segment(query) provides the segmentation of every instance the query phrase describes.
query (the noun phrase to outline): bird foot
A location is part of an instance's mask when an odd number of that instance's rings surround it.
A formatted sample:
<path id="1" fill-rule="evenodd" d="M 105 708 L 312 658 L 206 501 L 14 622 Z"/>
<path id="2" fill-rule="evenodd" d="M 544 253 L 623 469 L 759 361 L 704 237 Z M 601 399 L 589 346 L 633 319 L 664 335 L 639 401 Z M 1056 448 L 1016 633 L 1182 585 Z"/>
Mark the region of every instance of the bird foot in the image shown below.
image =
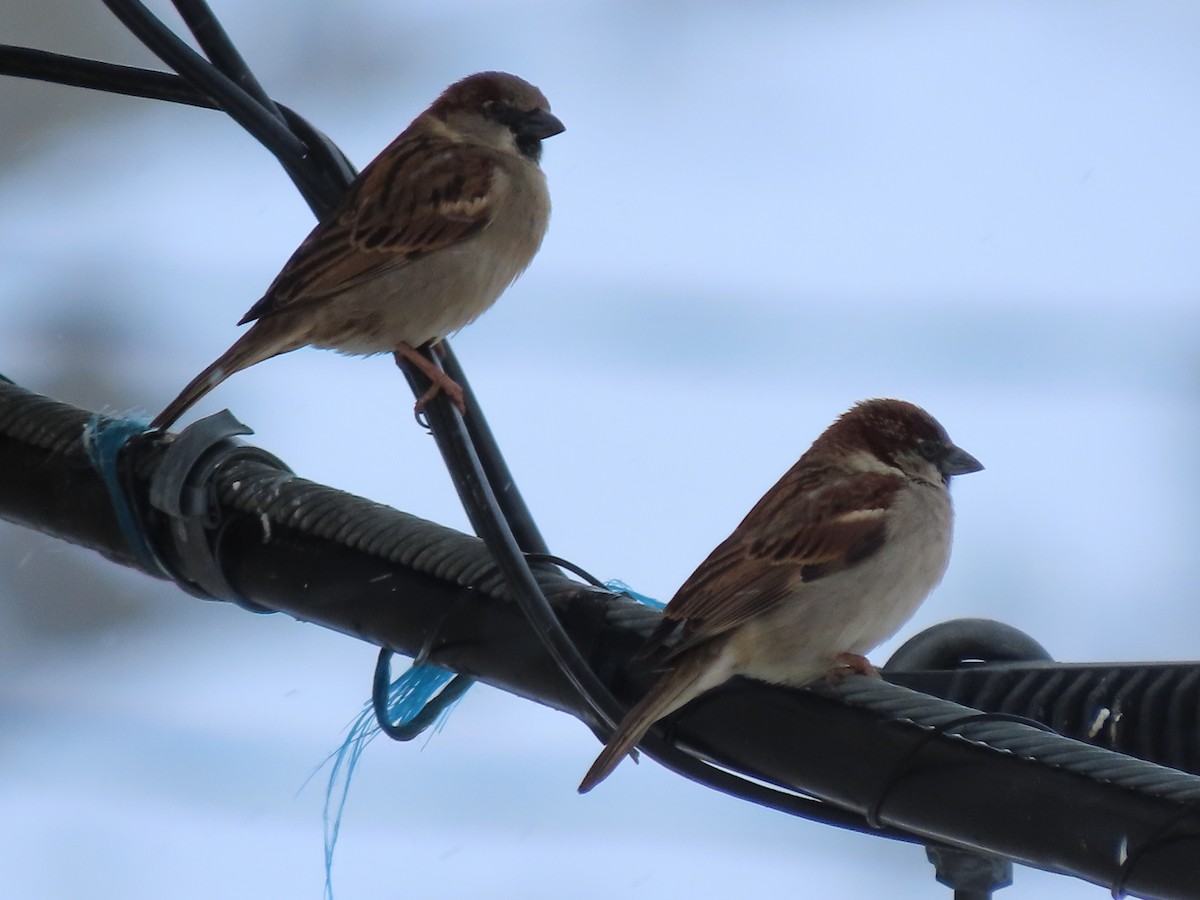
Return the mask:
<path id="1" fill-rule="evenodd" d="M 458 409 L 461 414 L 465 414 L 465 400 L 463 388 L 440 368 L 408 344 L 401 344 L 393 354 L 398 365 L 405 360 L 411 363 L 430 379 L 431 385 L 418 399 L 414 406 L 414 413 L 420 415 L 438 394 L 444 393 L 447 397 Z"/>
<path id="2" fill-rule="evenodd" d="M 837 664 L 827 672 L 827 677 L 833 680 L 843 678 L 851 674 L 857 674 L 878 679 L 882 676 L 864 655 L 852 653 L 840 653 L 833 658 Z"/>

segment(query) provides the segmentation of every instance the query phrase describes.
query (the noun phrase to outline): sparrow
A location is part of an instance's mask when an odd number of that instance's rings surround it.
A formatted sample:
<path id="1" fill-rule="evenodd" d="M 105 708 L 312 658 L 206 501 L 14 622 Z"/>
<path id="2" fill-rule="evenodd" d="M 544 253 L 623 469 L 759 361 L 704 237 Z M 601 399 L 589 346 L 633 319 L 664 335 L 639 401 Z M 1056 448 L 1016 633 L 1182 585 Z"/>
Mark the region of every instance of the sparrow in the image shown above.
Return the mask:
<path id="1" fill-rule="evenodd" d="M 309 345 L 358 356 L 390 352 L 413 363 L 431 379 L 432 386 L 416 403 L 418 413 L 441 390 L 462 410 L 463 389 L 416 349 L 435 344 L 483 314 L 532 261 L 547 229 L 551 204 L 540 162 L 542 140 L 565 131 L 540 90 L 515 75 L 483 71 L 452 84 L 356 177 L 337 206 L 306 237 L 262 296 L 237 324 L 253 323 L 248 331 L 199 375 L 151 422 L 151 429 L 166 429 L 208 392 L 232 374 L 267 359 Z"/>
<path id="2" fill-rule="evenodd" d="M 579 787 L 581 794 L 594 788 L 635 747 L 653 723 L 737 674 L 781 685 L 802 686 L 826 676 L 875 672 L 863 655 L 896 632 L 941 580 L 950 558 L 953 515 L 949 487 L 951 477 L 982 470 L 982 464 L 951 441 L 943 427 L 920 407 L 893 398 L 862 401 L 835 421 L 679 588 L 640 656 L 662 653 L 665 670 L 643 698 L 624 716 Z"/>

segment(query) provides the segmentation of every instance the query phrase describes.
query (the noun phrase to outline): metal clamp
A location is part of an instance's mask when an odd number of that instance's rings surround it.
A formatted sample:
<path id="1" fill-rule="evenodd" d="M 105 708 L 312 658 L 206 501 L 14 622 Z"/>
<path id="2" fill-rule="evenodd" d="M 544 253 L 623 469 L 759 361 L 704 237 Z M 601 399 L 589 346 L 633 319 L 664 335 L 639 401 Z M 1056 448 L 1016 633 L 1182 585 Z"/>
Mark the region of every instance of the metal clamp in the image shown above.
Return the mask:
<path id="1" fill-rule="evenodd" d="M 234 436 L 254 434 L 252 430 L 225 409 L 192 424 L 176 435 L 162 457 L 151 479 L 149 494 L 150 505 L 168 516 L 178 570 L 172 573 L 183 588 L 197 596 L 209 599 L 230 600 L 251 611 L 272 612 L 239 595 L 228 581 L 216 553 L 215 533 L 220 521 L 220 511 L 215 492 L 215 478 L 218 471 L 231 461 L 252 459 L 290 473 L 291 469 L 274 455 L 236 440 Z"/>

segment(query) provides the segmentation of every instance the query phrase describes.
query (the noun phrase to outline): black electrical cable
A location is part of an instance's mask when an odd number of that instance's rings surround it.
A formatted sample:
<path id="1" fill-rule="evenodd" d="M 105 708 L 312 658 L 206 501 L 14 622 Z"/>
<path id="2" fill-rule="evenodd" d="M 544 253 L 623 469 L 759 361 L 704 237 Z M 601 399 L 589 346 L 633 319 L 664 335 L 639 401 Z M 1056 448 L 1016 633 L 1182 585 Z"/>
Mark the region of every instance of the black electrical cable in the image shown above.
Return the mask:
<path id="1" fill-rule="evenodd" d="M 174 6 L 213 66 L 229 78 L 266 110 L 283 122 L 282 113 L 258 81 L 206 2 L 202 0 L 173 0 Z"/>
<path id="2" fill-rule="evenodd" d="M 176 74 L 59 54 L 39 49 L 0 44 L 0 74 L 52 83 L 212 109 L 220 108 L 211 98 L 198 92 Z"/>
<path id="3" fill-rule="evenodd" d="M 597 724 L 612 729 L 621 716 L 623 709 L 581 656 L 536 582 L 522 551 L 502 514 L 458 410 L 441 394 L 425 410 L 430 427 L 448 468 L 455 474 L 455 484 L 474 530 L 487 546 L 540 641 L 591 709 Z M 406 362 L 402 367 L 416 396 L 421 396 L 427 388 L 424 375 Z"/>
<path id="4" fill-rule="evenodd" d="M 866 811 L 879 806 L 881 775 L 892 772 L 882 813 L 892 827 L 913 828 L 925 841 L 943 839 L 1148 897 L 1197 897 L 1200 784 L 1197 779 L 1012 723 L 867 679 L 846 679 L 834 692 L 859 694 L 829 701 L 814 691 L 794 691 L 735 679 L 681 710 L 666 725 L 710 757 L 754 777 L 822 798 L 821 804 L 793 796 L 793 809 L 780 804 L 778 792 L 761 796 L 762 804 L 823 821 L 822 811 Z M 293 476 L 260 459 L 240 457 L 213 468 L 215 550 L 234 590 L 263 606 L 413 656 L 452 670 L 469 672 L 519 695 L 579 716 L 578 696 L 535 639 L 480 540 Z M 92 414 L 0 382 L 0 516 L 88 547 L 135 569 L 98 473 L 88 465 L 81 435 Z M 538 564 L 537 577 L 581 646 L 614 670 L 654 625 L 636 602 L 598 593 Z M 163 454 L 163 438 L 148 435 L 146 453 L 135 453 L 131 487 L 140 506 Z M 159 544 L 174 520 L 159 514 L 147 523 Z M 638 684 L 621 676 L 621 697 L 632 700 Z M 1045 683 L 1071 666 L 1045 664 Z M 738 796 L 759 800 L 743 784 L 734 784 Z M 1112 664 L 1084 664 L 1100 674 Z M 1153 665 L 1147 684 L 1160 680 Z M 638 621 L 631 630 L 616 621 Z"/>
<path id="5" fill-rule="evenodd" d="M 464 420 L 470 442 L 475 448 L 482 468 L 503 514 L 521 550 L 528 554 L 548 554 L 549 550 L 522 496 L 485 418 L 463 370 L 451 348 L 444 343 L 443 365 L 447 374 L 463 387 L 466 406 Z"/>
<path id="6" fill-rule="evenodd" d="M 4 75 L 215 110 L 222 109 L 211 97 L 197 90 L 177 74 L 63 55 L 37 49 L 0 44 L 0 75 Z M 286 105 L 272 101 L 280 111 L 289 129 L 304 142 L 312 165 L 326 172 L 339 183 L 348 184 L 355 176 L 355 170 L 338 147 L 325 135 Z M 264 141 L 265 145 L 274 152 L 269 143 Z"/>
<path id="7" fill-rule="evenodd" d="M 200 91 L 212 97 L 218 106 L 275 155 L 319 218 L 333 206 L 344 191 L 344 187 L 323 177 L 323 173 L 307 161 L 307 148 L 275 115 L 181 40 L 137 0 L 102 0 L 112 13 L 152 52 Z"/>

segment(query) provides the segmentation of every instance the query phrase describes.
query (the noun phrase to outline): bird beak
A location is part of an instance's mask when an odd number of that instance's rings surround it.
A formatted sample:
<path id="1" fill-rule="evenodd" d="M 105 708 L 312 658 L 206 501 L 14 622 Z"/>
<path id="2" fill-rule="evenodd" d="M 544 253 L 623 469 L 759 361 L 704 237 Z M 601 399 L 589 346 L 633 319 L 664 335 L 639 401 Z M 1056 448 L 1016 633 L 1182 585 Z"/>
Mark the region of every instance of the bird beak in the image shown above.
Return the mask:
<path id="1" fill-rule="evenodd" d="M 947 477 L 977 472 L 983 470 L 984 466 L 973 456 L 957 446 L 953 446 L 941 460 L 938 467 L 942 474 Z"/>
<path id="2" fill-rule="evenodd" d="M 547 110 L 536 110 L 522 118 L 518 127 L 518 134 L 523 137 L 527 137 L 541 140 L 562 133 L 566 128 L 559 119 Z"/>

